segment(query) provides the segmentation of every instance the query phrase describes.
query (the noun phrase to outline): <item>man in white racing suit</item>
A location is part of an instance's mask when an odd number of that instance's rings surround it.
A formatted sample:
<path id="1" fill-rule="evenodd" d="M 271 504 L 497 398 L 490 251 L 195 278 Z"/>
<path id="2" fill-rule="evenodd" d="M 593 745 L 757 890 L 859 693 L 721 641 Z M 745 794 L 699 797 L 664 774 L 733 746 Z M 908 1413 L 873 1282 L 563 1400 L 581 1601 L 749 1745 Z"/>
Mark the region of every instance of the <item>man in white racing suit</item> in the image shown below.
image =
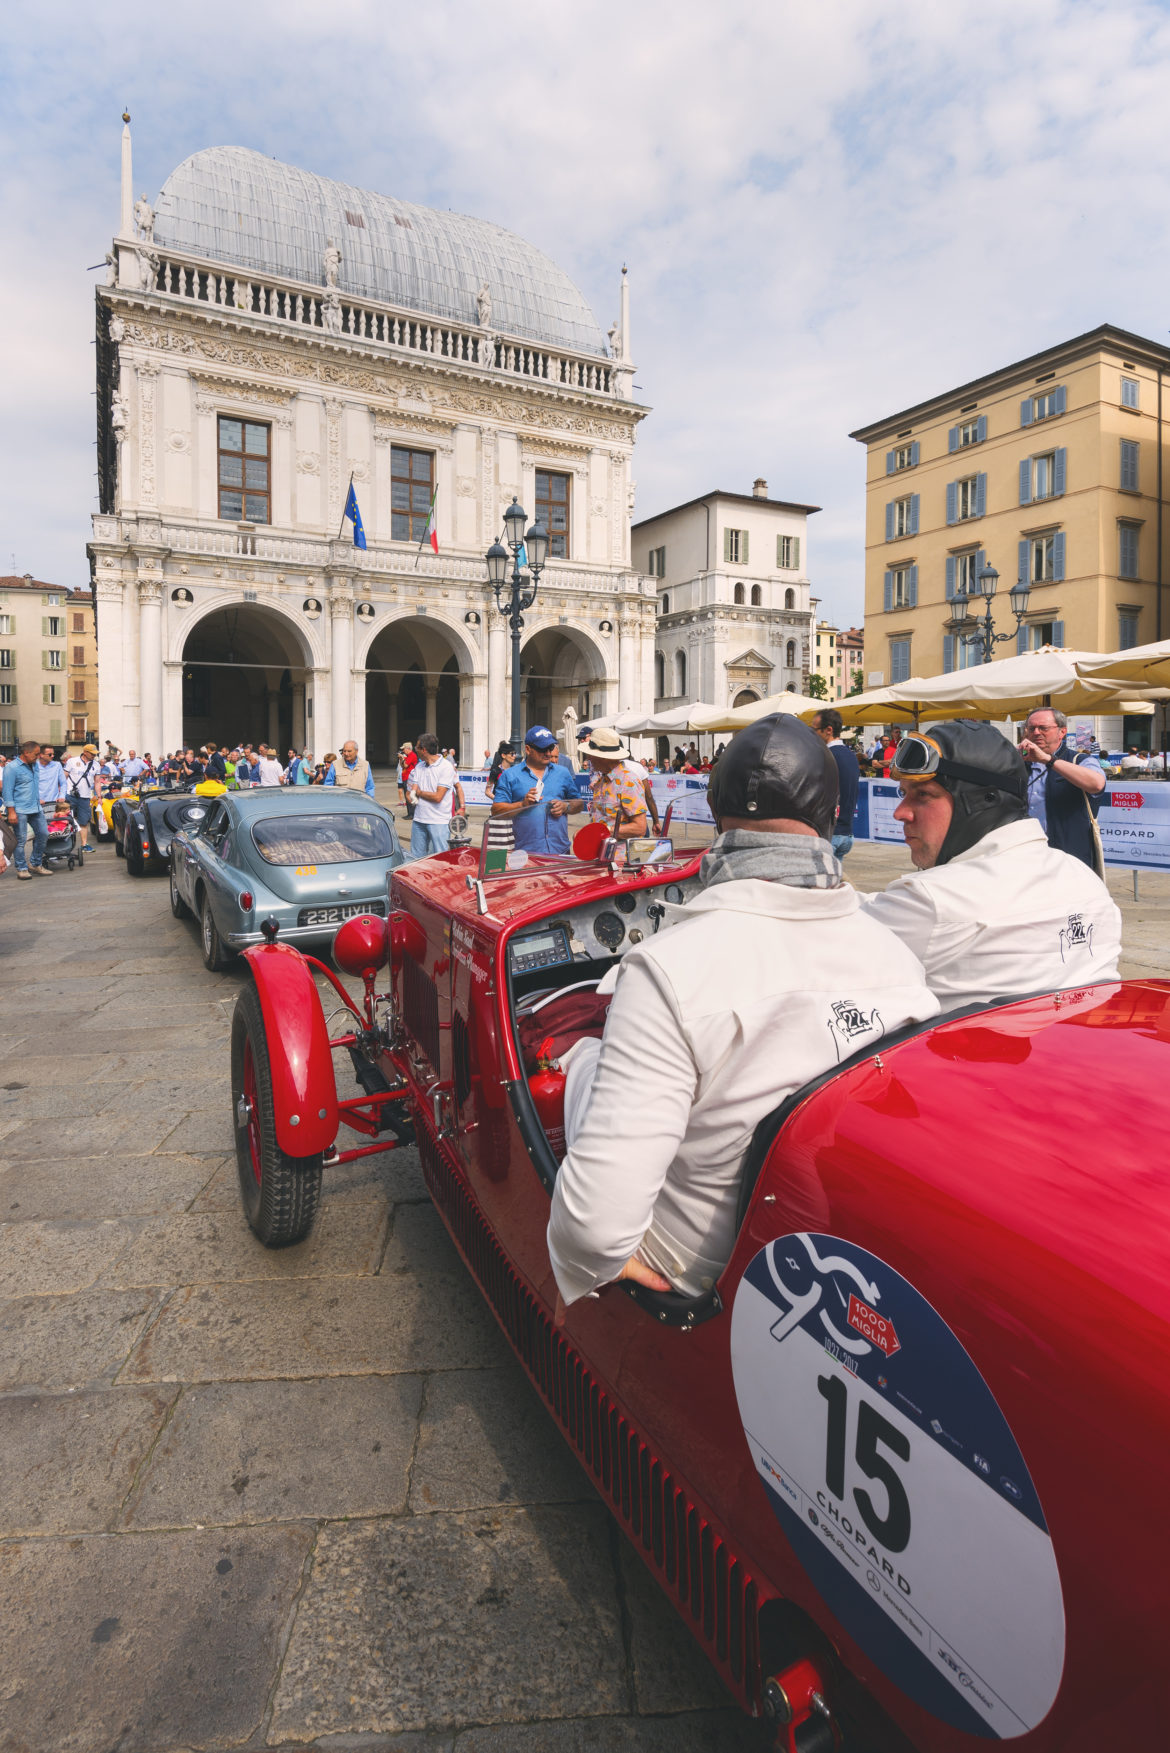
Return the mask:
<path id="1" fill-rule="evenodd" d="M 1050 846 L 1041 823 L 1029 816 L 1026 765 L 1015 747 L 992 725 L 958 719 L 902 738 L 891 769 L 903 795 L 894 815 L 900 821 L 916 872 L 898 878 L 882 892 L 860 898 L 865 913 L 897 934 L 922 962 L 928 982 L 944 1011 L 1005 996 L 1022 996 L 1118 979 L 1122 918 L 1104 883 L 1086 863 Z"/>
<path id="2" fill-rule="evenodd" d="M 569 1056 L 566 1102 L 567 1153 L 555 1184 L 548 1234 L 549 1255 L 565 1306 L 620 1277 L 698 1297 L 711 1287 L 731 1256 L 743 1159 L 757 1123 L 797 1088 L 906 1023 L 938 1014 L 918 961 L 893 935 L 864 914 L 829 845 L 838 799 L 837 768 L 823 741 L 793 716 L 776 714 L 759 720 L 736 736 L 715 769 L 708 797 L 720 831 L 701 867 L 702 892 L 684 908 L 670 909 L 679 920 L 629 951 L 620 963 L 603 1039 L 578 1043 Z"/>

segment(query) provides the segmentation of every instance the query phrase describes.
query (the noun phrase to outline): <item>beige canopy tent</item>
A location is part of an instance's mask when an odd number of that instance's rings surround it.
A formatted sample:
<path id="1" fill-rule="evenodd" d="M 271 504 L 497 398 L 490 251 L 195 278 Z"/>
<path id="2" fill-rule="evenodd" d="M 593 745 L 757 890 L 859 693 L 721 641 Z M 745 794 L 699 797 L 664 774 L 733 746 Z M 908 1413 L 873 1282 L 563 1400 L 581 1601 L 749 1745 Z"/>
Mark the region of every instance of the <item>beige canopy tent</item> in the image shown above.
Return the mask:
<path id="1" fill-rule="evenodd" d="M 1131 703 L 1120 696 L 1133 692 L 1133 682 L 1088 668 L 1110 662 L 1096 654 L 1046 648 L 930 678 L 915 678 L 833 703 L 848 726 L 908 723 L 962 716 L 986 720 L 1020 718 L 1037 705 L 1052 704 L 1067 713 L 1120 711 Z"/>
<path id="2" fill-rule="evenodd" d="M 1109 679 L 1145 689 L 1158 690 L 1170 688 L 1170 639 L 1109 654 L 1083 654 L 1079 663 L 1080 672 L 1091 680 Z"/>
<path id="3" fill-rule="evenodd" d="M 708 708 L 692 707 L 688 729 L 692 731 L 709 733 L 734 732 L 769 714 L 787 713 L 806 718 L 821 709 L 836 703 L 792 692 L 783 692 L 772 696 L 756 700 L 737 708 Z"/>

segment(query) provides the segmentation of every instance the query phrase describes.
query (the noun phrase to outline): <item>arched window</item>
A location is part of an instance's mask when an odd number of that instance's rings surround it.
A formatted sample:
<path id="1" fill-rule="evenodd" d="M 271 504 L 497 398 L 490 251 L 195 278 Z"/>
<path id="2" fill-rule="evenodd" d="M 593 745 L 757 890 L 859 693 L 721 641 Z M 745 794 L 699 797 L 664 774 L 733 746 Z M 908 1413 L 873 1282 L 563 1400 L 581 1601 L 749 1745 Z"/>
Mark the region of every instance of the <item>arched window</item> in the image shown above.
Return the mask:
<path id="1" fill-rule="evenodd" d="M 680 650 L 675 652 L 674 659 L 675 687 L 674 692 L 676 696 L 685 695 L 687 691 L 687 661 L 685 652 Z"/>
<path id="2" fill-rule="evenodd" d="M 751 588 L 751 606 L 762 606 L 762 590 L 760 585 L 754 584 Z"/>
<path id="3" fill-rule="evenodd" d="M 664 616 L 669 613 L 669 595 L 665 592 L 661 599 L 661 612 Z"/>
<path id="4" fill-rule="evenodd" d="M 744 587 L 742 582 L 738 582 L 734 585 L 733 600 L 736 605 L 743 605 L 745 601 Z"/>
<path id="5" fill-rule="evenodd" d="M 796 666 L 796 642 L 793 640 L 789 640 L 786 645 L 786 667 L 792 668 Z"/>
<path id="6" fill-rule="evenodd" d="M 663 698 L 666 692 L 665 679 L 665 660 L 662 653 L 655 653 L 655 692 L 657 698 Z"/>
<path id="7" fill-rule="evenodd" d="M 796 605 L 795 602 L 795 591 L 790 588 L 786 590 L 784 604 L 785 609 L 794 609 Z"/>

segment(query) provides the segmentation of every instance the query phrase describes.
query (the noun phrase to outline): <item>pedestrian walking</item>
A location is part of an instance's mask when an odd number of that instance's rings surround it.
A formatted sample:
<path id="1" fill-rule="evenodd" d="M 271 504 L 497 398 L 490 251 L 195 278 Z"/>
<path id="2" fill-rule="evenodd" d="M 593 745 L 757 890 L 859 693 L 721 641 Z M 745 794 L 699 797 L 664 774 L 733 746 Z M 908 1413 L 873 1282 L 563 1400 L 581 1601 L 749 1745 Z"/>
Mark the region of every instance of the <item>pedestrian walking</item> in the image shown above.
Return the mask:
<path id="1" fill-rule="evenodd" d="M 78 823 L 80 844 L 83 849 L 87 848 L 98 769 L 98 751 L 96 745 L 86 743 L 78 756 L 71 757 L 64 766 L 67 782 L 67 798 L 73 816 Z"/>
<path id="2" fill-rule="evenodd" d="M 409 795 L 415 806 L 412 822 L 411 857 L 415 859 L 446 850 L 449 844 L 450 810 L 449 795 L 458 781 L 454 767 L 440 752 L 437 739 L 432 733 L 424 733 L 418 740 L 419 763 L 412 772 Z"/>
<path id="3" fill-rule="evenodd" d="M 56 757 L 53 745 L 43 745 L 39 751 L 37 774 L 39 799 L 47 816 L 54 813 L 57 805 L 66 799 L 67 784 L 63 767 Z"/>
<path id="4" fill-rule="evenodd" d="M 409 820 L 413 818 L 414 806 L 410 798 L 412 775 L 419 759 L 418 754 L 411 742 L 407 741 L 402 745 L 401 760 L 398 777 L 398 785 L 400 798 Z"/>
<path id="5" fill-rule="evenodd" d="M 31 875 L 44 876 L 51 874 L 43 863 L 47 837 L 47 822 L 40 800 L 37 770 L 40 745 L 36 740 L 27 740 L 19 747 L 18 758 L 7 763 L 0 784 L 0 799 L 6 811 L 8 823 L 15 831 L 14 859 L 18 879 L 28 879 Z M 26 837 L 32 831 L 32 853 L 30 861 L 26 853 Z"/>
<path id="6" fill-rule="evenodd" d="M 837 767 L 839 784 L 839 804 L 832 839 L 832 851 L 841 860 L 850 852 L 854 844 L 853 827 L 859 789 L 860 769 L 856 754 L 845 745 L 841 736 L 842 724 L 841 714 L 834 709 L 823 709 L 814 715 L 812 727 L 827 745 Z"/>

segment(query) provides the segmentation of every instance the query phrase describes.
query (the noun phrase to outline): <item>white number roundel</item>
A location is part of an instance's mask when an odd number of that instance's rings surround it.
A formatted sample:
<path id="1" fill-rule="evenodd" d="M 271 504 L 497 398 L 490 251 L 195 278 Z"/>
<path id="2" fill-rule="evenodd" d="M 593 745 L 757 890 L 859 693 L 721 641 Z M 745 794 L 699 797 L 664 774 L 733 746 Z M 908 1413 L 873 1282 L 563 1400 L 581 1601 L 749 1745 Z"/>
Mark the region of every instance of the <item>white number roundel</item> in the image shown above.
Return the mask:
<path id="1" fill-rule="evenodd" d="M 1063 1671 L 1065 1639 L 1060 1579 L 1044 1515 L 1020 1450 L 986 1383 L 954 1333 L 908 1281 L 866 1250 L 832 1236 L 793 1234 L 770 1243 L 754 1257 L 737 1292 L 732 1321 L 732 1365 L 740 1415 L 756 1468 L 796 1555 L 834 1615 L 889 1678 L 924 1708 L 956 1728 L 1006 1740 L 1025 1734 L 1043 1719 L 1054 1701 Z"/>

